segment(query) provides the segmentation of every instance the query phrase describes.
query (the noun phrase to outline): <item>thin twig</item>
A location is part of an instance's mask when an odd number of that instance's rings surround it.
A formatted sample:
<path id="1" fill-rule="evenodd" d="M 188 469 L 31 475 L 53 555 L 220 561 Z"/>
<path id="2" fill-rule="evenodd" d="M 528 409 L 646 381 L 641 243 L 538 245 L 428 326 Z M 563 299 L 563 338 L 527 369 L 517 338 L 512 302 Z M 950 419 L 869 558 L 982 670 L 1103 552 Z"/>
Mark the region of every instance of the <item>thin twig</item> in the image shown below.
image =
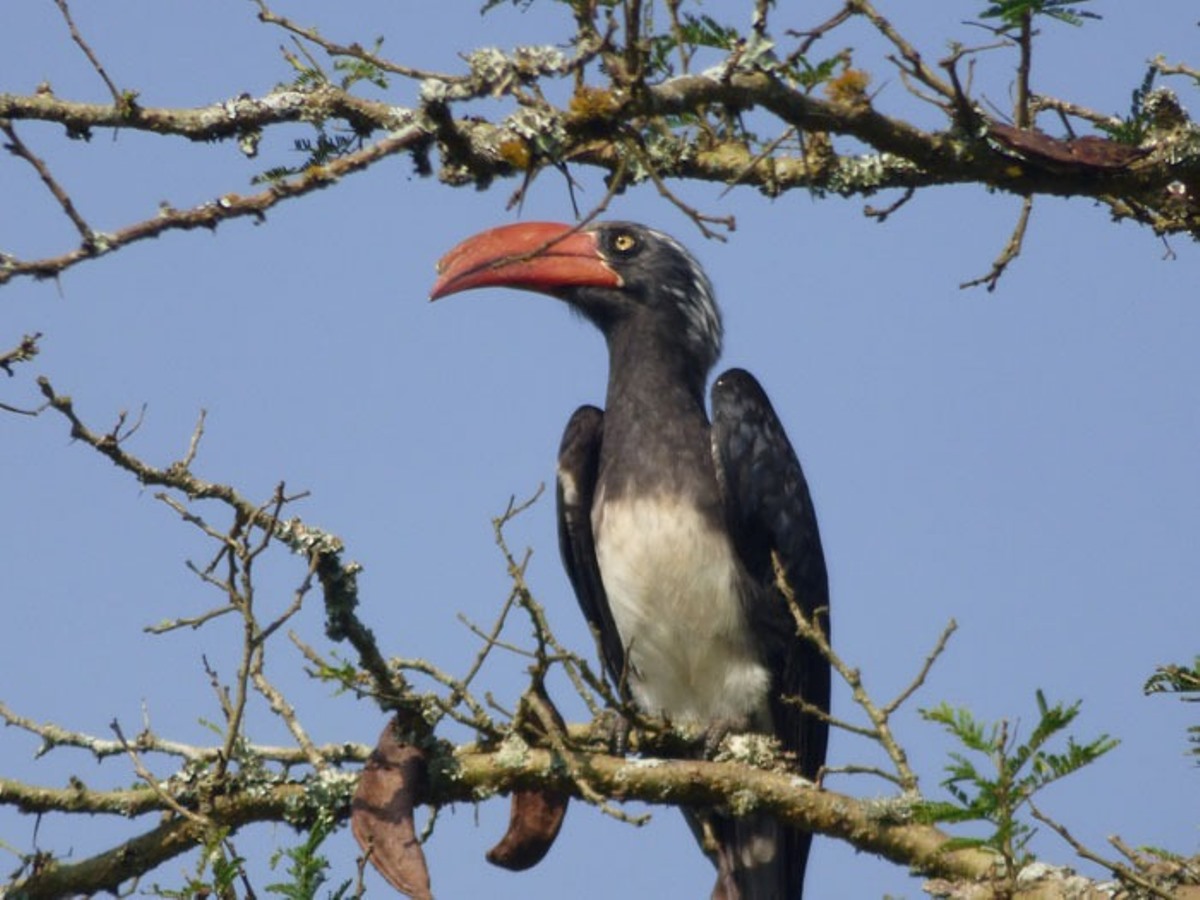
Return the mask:
<path id="1" fill-rule="evenodd" d="M 240 522 L 274 530 L 275 538 L 309 559 L 317 558 L 317 571 L 324 592 L 328 616 L 327 631 L 336 640 L 349 640 L 358 654 L 360 662 L 375 682 L 377 695 L 389 710 L 404 708 L 404 683 L 388 667 L 371 633 L 353 613 L 357 603 L 357 564 L 341 562 L 342 542 L 336 536 L 311 526 L 294 517 L 284 522 L 270 515 L 229 486 L 207 481 L 177 466 L 166 469 L 156 468 L 128 452 L 108 435 L 101 435 L 89 428 L 77 414 L 70 397 L 58 394 L 44 376 L 37 381 L 49 408 L 62 415 L 71 424 L 70 435 L 89 446 L 146 485 L 161 485 L 180 491 L 193 500 L 214 500 L 225 504 L 236 513 Z"/>
<path id="2" fill-rule="evenodd" d="M 776 585 L 784 596 L 792 612 L 799 636 L 812 643 L 851 689 L 854 701 L 863 709 L 874 728 L 873 739 L 885 750 L 896 770 L 898 784 L 908 793 L 917 794 L 919 781 L 908 762 L 906 753 L 893 736 L 890 728 L 888 711 L 876 705 L 864 688 L 860 671 L 847 665 L 833 649 L 820 623 L 820 618 L 828 612 L 824 609 L 815 610 L 810 617 L 799 605 L 778 555 L 773 552 L 772 557 Z"/>
<path id="3" fill-rule="evenodd" d="M 584 229 L 607 209 L 612 200 L 624 185 L 625 163 L 622 159 L 611 179 L 605 196 L 582 218 L 577 221 L 572 227 L 560 234 L 553 236 L 541 244 L 527 251 L 507 255 L 493 262 L 493 266 L 506 265 L 534 258 L 543 254 L 553 246 Z M 522 510 L 512 511 L 510 498 L 510 511 L 504 515 L 511 517 Z M 525 504 L 531 504 L 536 496 Z"/>
<path id="4" fill-rule="evenodd" d="M 814 43 L 843 24 L 857 13 L 853 2 L 848 2 L 843 8 L 823 23 L 810 29 L 799 30 L 795 29 L 788 29 L 786 33 L 790 36 L 803 39 L 796 49 L 785 58 L 787 67 L 795 66 L 808 52 Z"/>
<path id="5" fill-rule="evenodd" d="M 1065 840 L 1080 857 L 1102 866 L 1110 871 L 1120 880 L 1138 887 L 1161 900 L 1172 900 L 1173 894 L 1161 889 L 1133 869 L 1117 861 L 1104 858 L 1081 843 L 1062 825 L 1046 816 L 1029 800 L 1030 811 L 1033 817 L 1049 827 Z"/>
<path id="6" fill-rule="evenodd" d="M 0 128 L 9 140 L 7 147 L 13 154 L 23 159 L 33 167 L 44 184 L 58 202 L 63 211 L 79 233 L 87 255 L 92 255 L 96 248 L 96 234 L 76 209 L 73 202 L 68 194 L 52 175 L 44 161 L 35 155 L 19 137 L 9 120 L 0 119 Z"/>
<path id="7" fill-rule="evenodd" d="M 821 776 L 822 783 L 825 776 L 842 774 L 853 775 L 873 775 L 889 782 L 902 789 L 905 787 L 902 781 L 898 776 L 879 767 L 854 764 L 844 764 L 846 765 L 828 766 L 822 767 Z"/>
<path id="8" fill-rule="evenodd" d="M 228 534 L 210 526 L 203 517 L 195 513 L 177 498 L 165 492 L 155 492 L 154 498 L 165 504 L 178 514 L 183 521 L 199 529 L 207 536 L 222 545 L 221 554 L 202 572 L 189 563 L 189 567 L 202 577 L 209 576 L 225 552 L 236 549 L 236 542 L 232 540 Z M 225 582 L 211 582 L 223 586 Z"/>
<path id="9" fill-rule="evenodd" d="M 1200 84 L 1200 69 L 1195 68 L 1184 64 L 1168 64 L 1164 56 L 1160 55 L 1151 60 L 1151 65 L 1156 71 L 1165 76 L 1178 75 L 1182 75 L 1190 78 Z"/>
<path id="10" fill-rule="evenodd" d="M 734 177 L 718 195 L 718 199 L 722 199 L 761 163 L 773 154 L 776 149 L 797 132 L 795 126 L 789 126 L 784 132 L 764 146 L 762 150 L 749 161 L 743 169 L 739 172 Z"/>
<path id="11" fill-rule="evenodd" d="M 1014 106 L 1014 123 L 1017 128 L 1026 129 L 1033 126 L 1030 102 L 1030 76 L 1032 61 L 1032 13 L 1028 8 L 1020 13 L 1020 25 L 1017 43 L 1020 51 L 1017 72 Z"/>
<path id="12" fill-rule="evenodd" d="M 213 201 L 185 210 L 163 207 L 152 217 L 112 232 L 94 233 L 70 205 L 68 214 L 84 236 L 83 246 L 58 256 L 29 260 L 10 259 L 0 266 L 0 286 L 15 277 L 30 276 L 41 279 L 57 275 L 66 269 L 94 256 L 100 250 L 107 252 L 174 230 L 213 229 L 224 221 L 246 216 L 262 220 L 266 212 L 279 203 L 333 185 L 343 176 L 366 168 L 388 156 L 411 150 L 428 139 L 424 128 L 414 125 L 394 132 L 378 142 L 318 166 L 309 167 L 295 177 L 274 182 L 264 190 L 252 195 L 226 194 Z M 55 183 L 51 190 L 67 212 L 70 200 Z M 10 126 L 0 118 L 0 128 L 12 137 Z"/>
<path id="13" fill-rule="evenodd" d="M 759 40 L 767 40 L 767 22 L 769 9 L 774 0 L 754 0 L 754 7 L 752 17 L 752 29 Z"/>
<path id="14" fill-rule="evenodd" d="M 114 719 L 109 725 L 117 736 L 119 742 L 129 757 L 132 765 L 138 776 L 157 794 L 164 804 L 179 815 L 207 829 L 215 828 L 214 824 L 206 817 L 184 807 L 164 789 L 161 782 L 143 764 L 137 751 L 125 738 L 118 721 Z"/>
<path id="15" fill-rule="evenodd" d="M 1149 864 L 1149 860 L 1144 855 L 1133 848 L 1117 835 L 1110 835 L 1107 840 L 1111 845 L 1137 868 L 1141 869 Z"/>
<path id="16" fill-rule="evenodd" d="M 189 470 L 196 457 L 200 442 L 203 436 L 206 417 L 206 410 L 201 409 L 199 413 L 198 419 L 189 442 L 189 445 L 184 457 L 177 464 L 185 470 Z"/>
<path id="17" fill-rule="evenodd" d="M 209 681 L 209 685 L 212 690 L 223 715 L 227 720 L 233 717 L 233 709 L 229 689 L 221 680 L 218 672 L 211 664 L 205 654 L 202 659 L 204 669 Z M 226 750 L 224 746 L 220 750 L 217 759 L 226 759 Z"/>
<path id="18" fill-rule="evenodd" d="M 64 728 L 49 722 L 38 722 L 18 714 L 0 700 L 0 722 L 41 738 L 43 743 L 35 755 L 40 757 L 59 747 L 67 747 L 86 751 L 98 760 L 127 753 L 130 742 L 115 741 Z M 223 747 L 195 745 L 161 738 L 146 729 L 133 738 L 132 745 L 140 754 L 154 754 L 177 758 L 189 762 L 214 762 L 223 751 Z M 362 762 L 370 755 L 371 748 L 351 741 L 317 746 L 319 753 L 330 762 Z M 297 765 L 307 760 L 300 748 L 254 744 L 248 750 L 257 759 L 288 765 Z"/>
<path id="19" fill-rule="evenodd" d="M 104 82 L 118 107 L 127 101 L 106 71 L 95 54 L 79 32 L 73 20 L 66 0 L 54 0 L 67 23 L 72 40 L 77 44 Z"/>
<path id="20" fill-rule="evenodd" d="M 848 0 L 847 8 L 857 15 L 865 17 L 879 33 L 885 37 L 898 51 L 914 77 L 947 99 L 953 101 L 955 97 L 954 89 L 939 77 L 925 63 L 921 55 L 868 0 Z"/>
<path id="21" fill-rule="evenodd" d="M 878 740 L 878 732 L 875 728 L 858 725 L 847 720 L 834 716 L 817 705 L 810 702 L 799 696 L 789 696 L 784 698 L 785 702 L 798 708 L 805 714 L 825 722 L 830 726 L 873 741 Z"/>
<path id="22" fill-rule="evenodd" d="M 627 704 L 622 703 L 601 677 L 596 676 L 587 663 L 577 655 L 565 649 L 558 640 L 551 629 L 543 607 L 535 600 L 524 576 L 528 555 L 519 563 L 509 549 L 504 533 L 504 527 L 512 518 L 525 510 L 539 498 L 545 486 L 539 486 L 538 491 L 528 500 L 518 505 L 512 497 L 504 514 L 493 520 L 495 541 L 503 556 L 513 585 L 513 600 L 529 617 L 539 644 L 537 658 L 545 667 L 552 662 L 560 663 L 576 691 L 594 717 L 601 715 L 602 711 L 594 695 L 598 695 L 609 707 L 625 713 Z"/>
<path id="23" fill-rule="evenodd" d="M 522 708 L 531 710 L 551 747 L 561 758 L 582 799 L 595 806 L 603 813 L 619 821 L 640 826 L 649 821 L 650 814 L 633 815 L 625 812 L 612 804 L 607 797 L 592 786 L 585 773 L 586 761 L 579 752 L 570 746 L 557 714 L 542 691 L 534 689 L 523 697 Z"/>
<path id="24" fill-rule="evenodd" d="M 6 725 L 18 728 L 41 738 L 43 743 L 35 755 L 40 756 L 59 746 L 67 746 L 86 750 L 98 759 L 125 753 L 127 748 L 120 742 L 111 741 L 63 728 L 52 723 L 38 722 L 18 714 L 0 700 L 0 718 Z M 199 760 L 204 758 L 204 749 L 179 742 L 166 741 L 144 732 L 137 737 L 135 743 L 139 749 L 178 757 L 188 760 Z"/>
<path id="25" fill-rule="evenodd" d="M 1043 110 L 1048 110 L 1056 112 L 1063 116 L 1070 116 L 1092 124 L 1102 129 L 1119 127 L 1122 123 L 1122 119 L 1118 116 L 1100 112 L 1078 104 L 1056 98 L 1031 93 L 1029 102 L 1031 111 L 1031 117 Z"/>
<path id="26" fill-rule="evenodd" d="M 256 655 L 251 674 L 255 688 L 266 699 L 272 710 L 283 721 L 302 751 L 308 763 L 318 772 L 326 772 L 330 770 L 331 764 L 322 754 L 298 719 L 294 708 L 283 695 L 265 676 L 263 669 L 263 654 Z"/>
<path id="27" fill-rule="evenodd" d="M 994 291 L 998 282 L 1011 262 L 1020 254 L 1033 206 L 1033 195 L 1023 197 L 1022 208 L 1015 227 L 1007 243 L 987 274 L 960 284 L 960 289 L 964 289 L 984 285 L 989 293 Z"/>
<path id="28" fill-rule="evenodd" d="M 502 631 L 508 615 L 514 606 L 516 595 L 511 590 L 490 630 L 486 630 L 460 612 L 456 617 L 470 632 L 481 639 L 482 645 L 463 680 L 465 684 L 469 683 L 480 669 L 493 648 L 499 648 L 518 655 L 533 655 L 525 649 L 509 642 L 500 639 L 499 635 Z"/>
<path id="29" fill-rule="evenodd" d="M 263 0 L 254 0 L 259 8 L 258 18 L 262 22 L 275 25 L 322 48 L 331 56 L 343 56 L 357 59 L 386 72 L 417 80 L 434 79 L 447 83 L 462 83 L 469 80 L 469 76 L 457 76 L 405 66 L 392 62 L 366 50 L 357 43 L 342 45 L 324 38 L 315 28 L 307 28 L 297 24 L 291 20 L 272 11 Z"/>
<path id="30" fill-rule="evenodd" d="M 310 566 L 305 578 L 301 584 L 294 592 L 292 603 L 276 618 L 260 631 L 257 639 L 260 644 L 266 641 L 301 609 L 304 599 L 311 590 L 313 577 L 316 567 L 315 561 L 310 561 Z"/>
<path id="31" fill-rule="evenodd" d="M 921 668 L 913 681 L 890 702 L 883 707 L 882 711 L 889 716 L 898 710 L 900 706 L 910 698 L 924 683 L 933 665 L 945 649 L 948 641 L 957 628 L 956 620 L 951 619 L 941 633 L 933 648 L 927 656 Z"/>
<path id="32" fill-rule="evenodd" d="M 472 729 L 483 737 L 496 738 L 502 735 L 503 729 L 486 711 L 484 705 L 467 689 L 462 680 L 446 672 L 432 663 L 422 659 L 398 658 L 393 661 L 398 669 L 407 672 L 417 672 L 430 678 L 449 689 L 451 693 L 445 698 L 432 695 L 426 695 L 446 716 Z M 458 710 L 458 706 L 465 706 L 470 714 L 466 715 Z M 511 718 L 508 713 L 504 712 L 504 718 Z"/>
<path id="33" fill-rule="evenodd" d="M 253 619 L 253 586 L 244 580 L 241 591 L 236 586 L 239 580 L 239 573 L 243 572 L 244 550 L 240 546 L 237 551 L 228 553 L 226 559 L 228 572 L 227 581 L 227 594 L 230 603 L 242 616 L 243 635 L 240 650 L 240 657 L 233 685 L 232 699 L 226 709 L 226 728 L 224 752 L 216 767 L 216 776 L 221 777 L 234 760 L 237 749 L 243 738 L 243 724 L 246 706 L 249 699 L 249 685 L 254 657 L 261 645 L 256 644 L 256 626 Z M 230 534 L 231 540 L 239 526 L 236 522 Z M 241 540 L 246 540 L 244 529 Z"/>
<path id="34" fill-rule="evenodd" d="M 45 407 L 36 407 L 32 409 L 25 409 L 13 406 L 6 403 L 0 402 L 0 410 L 9 413 L 34 417 L 38 416 Z"/>
<path id="35" fill-rule="evenodd" d="M 904 190 L 900 198 L 886 207 L 878 208 L 868 204 L 863 211 L 865 216 L 875 219 L 879 224 L 883 224 L 889 217 L 907 203 L 915 194 L 915 188 L 909 187 Z"/>
<path id="36" fill-rule="evenodd" d="M 184 628 L 195 630 L 215 619 L 237 610 L 230 605 L 224 605 L 192 617 L 181 617 L 168 619 L 152 625 L 143 626 L 143 631 L 150 634 L 160 635 Z"/>
<path id="37" fill-rule="evenodd" d="M 682 200 L 666 183 L 656 169 L 652 161 L 637 141 L 630 141 L 626 144 L 638 158 L 643 170 L 651 180 L 661 197 L 667 200 L 692 220 L 704 237 L 722 242 L 727 241 L 727 236 L 708 227 L 708 223 L 723 226 L 728 232 L 736 231 L 736 220 L 733 215 L 717 216 L 706 214 Z"/>
<path id="38" fill-rule="evenodd" d="M 12 365 L 30 361 L 41 352 L 37 341 L 43 336 L 39 331 L 32 334 L 24 334 L 17 346 L 10 350 L 0 353 L 0 368 L 11 378 L 13 374 Z"/>
<path id="39" fill-rule="evenodd" d="M 694 47 L 686 38 L 682 21 L 679 12 L 683 0 L 664 0 L 671 26 L 672 37 L 674 41 L 675 49 L 679 56 L 681 73 L 686 74 L 690 72 L 691 59 L 694 53 Z"/>

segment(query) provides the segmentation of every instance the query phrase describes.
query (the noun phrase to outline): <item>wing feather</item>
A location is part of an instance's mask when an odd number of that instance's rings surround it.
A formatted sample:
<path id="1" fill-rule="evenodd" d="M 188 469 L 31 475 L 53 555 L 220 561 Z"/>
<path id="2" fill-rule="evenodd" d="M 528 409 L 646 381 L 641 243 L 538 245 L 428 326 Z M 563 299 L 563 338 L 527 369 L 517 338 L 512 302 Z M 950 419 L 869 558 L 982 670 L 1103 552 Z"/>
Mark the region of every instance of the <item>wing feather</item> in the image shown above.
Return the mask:
<path id="1" fill-rule="evenodd" d="M 753 583 L 747 603 L 751 623 L 773 679 L 770 701 L 774 729 L 784 748 L 796 755 L 800 774 L 815 780 L 826 756 L 828 722 L 802 711 L 784 698 L 797 696 L 827 712 L 830 700 L 830 667 L 815 646 L 797 636 L 793 616 L 776 582 L 774 559 L 778 561 L 801 609 L 810 617 L 814 616 L 829 636 L 828 579 L 814 507 L 800 463 L 767 396 L 755 378 L 741 369 L 730 369 L 712 387 L 712 437 L 714 457 L 725 504 L 727 520 L 738 553 Z M 801 880 L 812 835 L 791 829 L 785 838 L 790 846 L 787 858 L 800 860 Z M 799 896 L 799 884 L 785 896 Z"/>
<path id="2" fill-rule="evenodd" d="M 557 508 L 559 545 L 563 563 L 585 618 L 598 640 L 606 667 L 615 684 L 620 684 L 624 665 L 624 651 L 603 584 L 596 554 L 591 515 L 598 475 L 600 451 L 603 435 L 603 412 L 595 406 L 585 405 L 577 409 L 568 422 L 560 446 L 557 469 Z"/>

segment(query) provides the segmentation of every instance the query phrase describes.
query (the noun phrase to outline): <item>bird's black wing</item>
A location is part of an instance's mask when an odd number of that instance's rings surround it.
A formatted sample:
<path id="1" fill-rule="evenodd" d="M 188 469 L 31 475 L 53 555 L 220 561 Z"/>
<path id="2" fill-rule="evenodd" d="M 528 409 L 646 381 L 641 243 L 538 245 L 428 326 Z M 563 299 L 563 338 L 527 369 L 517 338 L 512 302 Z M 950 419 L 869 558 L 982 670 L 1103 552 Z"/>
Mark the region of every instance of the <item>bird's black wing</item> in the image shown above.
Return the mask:
<path id="1" fill-rule="evenodd" d="M 591 517 L 599 466 L 600 449 L 603 436 L 603 411 L 593 406 L 585 405 L 577 409 L 568 422 L 560 446 L 557 468 L 557 511 L 560 554 L 584 616 L 597 638 L 610 676 L 617 685 L 621 684 L 624 665 L 624 650 L 609 605 L 602 581 L 596 554 Z"/>
<path id="2" fill-rule="evenodd" d="M 714 458 L 724 498 L 727 520 L 738 553 L 754 584 L 750 597 L 745 598 L 755 635 L 773 680 L 770 701 L 774 731 L 785 749 L 796 754 L 800 774 L 814 780 L 825 758 L 829 724 L 783 700 L 796 695 L 827 712 L 830 698 L 830 665 L 812 644 L 797 636 L 793 615 L 776 583 L 773 558 L 777 559 L 801 609 L 809 617 L 814 616 L 829 636 L 828 579 L 814 508 L 800 463 L 766 395 L 754 377 L 741 369 L 730 369 L 712 387 L 712 435 Z M 790 855 L 799 860 L 802 874 L 811 835 L 794 831 Z"/>

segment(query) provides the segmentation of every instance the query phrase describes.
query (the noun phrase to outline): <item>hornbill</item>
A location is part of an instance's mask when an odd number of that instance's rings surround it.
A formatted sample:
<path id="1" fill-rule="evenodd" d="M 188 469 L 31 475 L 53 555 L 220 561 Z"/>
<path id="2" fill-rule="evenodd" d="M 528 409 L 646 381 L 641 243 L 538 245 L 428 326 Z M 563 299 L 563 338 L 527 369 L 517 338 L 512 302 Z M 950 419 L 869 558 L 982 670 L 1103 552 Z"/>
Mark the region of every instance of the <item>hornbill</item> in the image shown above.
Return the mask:
<path id="1" fill-rule="evenodd" d="M 489 230 L 463 241 L 441 259 L 431 300 L 472 288 L 503 286 L 539 292 L 561 299 L 597 326 L 606 338 L 610 363 L 605 412 L 586 404 L 567 423 L 558 458 L 557 483 L 559 541 L 564 564 L 584 615 L 598 636 L 606 666 L 643 712 L 718 734 L 741 729 L 774 735 L 796 759 L 799 773 L 814 780 L 825 758 L 828 723 L 802 710 L 795 698 L 828 711 L 830 668 L 815 647 L 800 637 L 779 580 L 780 574 L 804 612 L 829 630 L 827 576 L 815 513 L 801 466 L 764 391 L 748 372 L 734 368 L 717 377 L 711 391 L 712 421 L 705 412 L 704 387 L 721 350 L 722 324 L 710 282 L 695 259 L 675 239 L 632 222 L 608 222 L 580 228 L 554 223 L 520 223 Z M 760 813 L 736 817 L 721 809 L 688 809 L 688 822 L 719 873 L 712 897 L 727 900 L 799 899 L 812 835 Z"/>

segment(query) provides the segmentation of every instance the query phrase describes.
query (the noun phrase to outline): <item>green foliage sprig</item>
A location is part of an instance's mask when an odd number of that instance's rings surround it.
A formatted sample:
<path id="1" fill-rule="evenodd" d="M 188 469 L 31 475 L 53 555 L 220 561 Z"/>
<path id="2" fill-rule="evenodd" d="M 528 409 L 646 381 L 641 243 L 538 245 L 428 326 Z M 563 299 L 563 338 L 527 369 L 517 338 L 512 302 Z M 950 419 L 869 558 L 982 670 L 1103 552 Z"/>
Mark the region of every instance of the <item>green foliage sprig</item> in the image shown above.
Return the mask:
<path id="1" fill-rule="evenodd" d="M 1196 656 L 1190 668 L 1185 665 L 1161 665 L 1147 681 L 1143 689 L 1146 694 L 1163 693 L 1177 693 L 1185 695 L 1180 699 L 1189 702 L 1200 702 L 1200 656 Z M 1192 745 L 1190 753 L 1195 756 L 1200 765 L 1200 725 L 1189 726 L 1189 739 Z"/>
<path id="2" fill-rule="evenodd" d="M 1141 144 L 1147 137 L 1153 123 L 1152 117 L 1146 107 L 1146 102 L 1152 91 L 1157 69 L 1151 66 L 1147 70 L 1140 85 L 1132 91 L 1130 113 L 1122 119 L 1119 125 L 1107 126 L 1101 123 L 1099 127 L 1111 137 L 1120 142 L 1136 146 Z"/>
<path id="3" fill-rule="evenodd" d="M 1086 18 L 1096 20 L 1103 18 L 1098 14 L 1080 9 L 1079 4 L 1089 2 L 1091 0 L 999 0 L 990 4 L 980 17 L 986 19 L 1000 19 L 1006 27 L 1019 27 L 1025 19 L 1040 16 L 1045 16 L 1075 26 L 1080 26 Z"/>
<path id="4" fill-rule="evenodd" d="M 214 835 L 207 841 L 199 858 L 196 874 L 188 878 L 180 889 L 164 888 L 156 883 L 151 885 L 146 892 L 149 896 L 163 898 L 167 900 L 188 900 L 192 898 L 212 896 L 220 898 L 237 896 L 236 890 L 244 874 L 245 859 L 240 856 L 226 843 L 227 834 L 221 832 Z"/>
<path id="5" fill-rule="evenodd" d="M 970 753 L 951 752 L 951 762 L 946 768 L 948 776 L 942 783 L 954 799 L 950 802 L 926 802 L 917 815 L 927 822 L 988 822 L 996 829 L 989 838 L 956 838 L 957 846 L 988 847 L 998 852 L 1005 863 L 1006 875 L 1011 882 L 1028 856 L 1023 851 L 1036 829 L 1017 815 L 1034 795 L 1050 784 L 1096 761 L 1120 742 L 1106 734 L 1083 744 L 1068 736 L 1065 750 L 1056 753 L 1047 748 L 1050 741 L 1069 727 L 1079 713 L 1081 702 L 1048 704 L 1041 690 L 1036 692 L 1039 719 L 1026 741 L 1020 742 L 1005 720 L 989 724 L 976 719 L 970 711 L 945 704 L 920 712 L 925 719 L 941 725 Z M 975 757 L 984 758 L 978 766 Z"/>
<path id="6" fill-rule="evenodd" d="M 272 867 L 276 866 L 283 857 L 287 859 L 287 873 L 291 880 L 271 884 L 266 887 L 267 892 L 292 900 L 316 900 L 319 890 L 328 880 L 327 871 L 330 866 L 329 860 L 318 852 L 321 845 L 333 830 L 333 824 L 323 817 L 319 817 L 304 842 L 296 846 L 278 851 L 272 858 Z M 342 900 L 351 889 L 351 880 L 345 880 L 332 892 L 326 892 L 329 900 Z"/>

